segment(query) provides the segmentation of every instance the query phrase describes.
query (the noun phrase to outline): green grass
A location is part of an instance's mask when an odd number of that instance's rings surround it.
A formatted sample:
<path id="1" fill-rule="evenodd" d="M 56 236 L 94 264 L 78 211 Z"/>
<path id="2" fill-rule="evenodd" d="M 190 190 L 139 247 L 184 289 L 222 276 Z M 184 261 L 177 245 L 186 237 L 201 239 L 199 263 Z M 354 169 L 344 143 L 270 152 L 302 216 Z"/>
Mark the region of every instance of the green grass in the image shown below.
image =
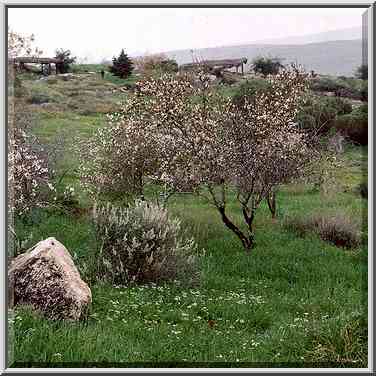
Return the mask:
<path id="1" fill-rule="evenodd" d="M 142 286 L 113 286 L 92 280 L 86 266 L 95 256 L 98 247 L 89 214 L 79 216 L 50 209 L 36 209 L 27 217 L 17 219 L 16 225 L 18 236 L 25 239 L 31 236 L 26 247 L 46 237 L 54 236 L 69 249 L 83 278 L 89 282 L 93 297 L 93 303 L 87 319 L 76 323 L 49 321 L 26 307 L 19 307 L 15 310 L 14 325 L 14 366 L 79 367 L 95 366 L 110 367 L 340 367 L 367 367 L 367 298 L 366 293 L 367 253 L 366 244 L 354 250 L 343 250 L 325 242 L 313 234 L 301 238 L 283 228 L 282 219 L 288 215 L 307 215 L 314 212 L 334 213 L 340 210 L 352 215 L 355 221 L 367 220 L 363 217 L 368 204 L 354 189 L 365 177 L 364 163 L 367 159 L 367 148 L 348 147 L 335 174 L 335 189 L 325 194 L 302 184 L 284 186 L 277 195 L 278 220 L 273 222 L 264 202 L 257 212 L 255 223 L 256 248 L 247 256 L 235 236 L 224 227 L 215 209 L 195 196 L 184 194 L 173 196 L 167 205 L 172 214 L 181 218 L 185 229 L 195 237 L 201 249 L 200 264 L 201 276 L 200 283 L 193 288 L 176 283 Z M 51 113 L 45 110 L 37 109 L 39 120 L 33 131 L 46 143 L 52 143 L 58 129 L 66 129 L 69 134 L 77 133 L 81 137 L 87 137 L 97 128 L 105 125 L 105 117 L 101 114 L 82 116 L 75 110 Z M 236 222 L 241 223 L 241 214 L 233 197 L 229 204 L 229 214 Z M 77 165 L 77 160 L 67 153 L 64 157 L 60 168 Z M 78 186 L 74 173 L 68 178 Z M 82 198 L 81 205 L 88 205 Z"/>
<path id="2" fill-rule="evenodd" d="M 71 67 L 71 71 L 74 73 L 96 72 L 101 73 L 99 72 L 103 69 L 105 72 L 108 68 L 108 65 L 104 64 L 72 64 Z"/>

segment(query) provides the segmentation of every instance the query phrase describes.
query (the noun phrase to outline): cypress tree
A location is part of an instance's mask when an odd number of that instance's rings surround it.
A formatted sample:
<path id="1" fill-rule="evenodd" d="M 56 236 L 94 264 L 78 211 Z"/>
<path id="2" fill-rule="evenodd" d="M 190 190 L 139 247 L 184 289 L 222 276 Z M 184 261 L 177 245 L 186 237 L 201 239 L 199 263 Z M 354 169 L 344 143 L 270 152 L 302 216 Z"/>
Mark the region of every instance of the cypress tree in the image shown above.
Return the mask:
<path id="1" fill-rule="evenodd" d="M 130 75 L 133 70 L 133 64 L 132 62 L 124 51 L 124 49 L 122 49 L 120 54 L 118 58 L 113 57 L 112 62 L 112 66 L 110 67 L 110 71 L 113 75 L 118 76 L 121 78 L 126 78 Z"/>

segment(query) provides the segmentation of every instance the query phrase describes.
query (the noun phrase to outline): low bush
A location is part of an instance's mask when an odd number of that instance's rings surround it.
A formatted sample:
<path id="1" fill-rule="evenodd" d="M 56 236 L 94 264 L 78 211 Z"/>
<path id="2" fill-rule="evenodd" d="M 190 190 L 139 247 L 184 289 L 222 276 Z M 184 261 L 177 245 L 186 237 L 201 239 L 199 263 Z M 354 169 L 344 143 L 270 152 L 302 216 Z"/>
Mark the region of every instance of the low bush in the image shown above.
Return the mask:
<path id="1" fill-rule="evenodd" d="M 330 242 L 340 247 L 355 248 L 360 245 L 361 240 L 359 232 L 356 225 L 352 222 L 350 218 L 341 214 L 335 214 L 337 215 L 326 217 L 316 218 L 316 222 L 317 230 L 321 238 L 326 241 Z"/>
<path id="2" fill-rule="evenodd" d="M 344 88 L 344 86 L 340 84 L 336 81 L 330 78 L 325 77 L 321 77 L 312 80 L 310 86 L 311 90 L 321 92 L 334 92 L 340 89 Z"/>
<path id="3" fill-rule="evenodd" d="M 167 281 L 178 279 L 186 283 L 193 283 L 197 277 L 197 259 L 194 254 L 197 248 L 193 238 L 185 238 L 182 233 L 180 222 L 178 219 L 170 217 L 166 209 L 160 207 L 156 204 L 144 201 L 136 201 L 133 207 L 121 208 L 110 205 L 94 208 L 94 220 L 97 239 L 101 245 L 98 257 L 97 272 L 107 280 L 118 284 L 141 283 Z"/>
<path id="4" fill-rule="evenodd" d="M 316 214 L 304 217 L 287 217 L 282 225 L 288 230 L 296 232 L 298 236 L 302 237 L 310 233 L 316 233 L 325 241 L 332 243 L 338 247 L 351 248 L 357 248 L 361 243 L 361 234 L 356 223 L 351 221 L 350 217 L 342 213 L 338 213 L 334 215 L 328 215 Z"/>
<path id="5" fill-rule="evenodd" d="M 349 140 L 355 143 L 362 145 L 368 145 L 368 114 L 359 110 L 353 112 L 349 114 L 342 115 L 337 117 L 334 123 L 334 128 L 343 135 Z"/>
<path id="6" fill-rule="evenodd" d="M 138 71 L 144 74 L 150 74 L 154 71 L 161 73 L 174 73 L 178 71 L 178 66 L 177 62 L 173 59 L 169 58 L 166 54 L 154 54 L 152 55 L 146 55 L 133 59 L 133 61 L 137 70 Z"/>
<path id="7" fill-rule="evenodd" d="M 348 98 L 356 100 L 367 100 L 368 85 L 367 81 L 350 78 L 337 78 L 321 77 L 316 79 L 312 80 L 310 86 L 311 90 L 318 92 L 334 92 L 337 96 L 342 97 Z"/>
<path id="8" fill-rule="evenodd" d="M 351 113 L 352 109 L 352 105 L 347 101 L 337 97 L 331 97 L 310 96 L 306 100 L 302 108 L 297 116 L 297 121 L 300 127 L 307 130 L 314 130 L 321 133 L 326 133 L 334 126 L 334 122 L 337 116 Z"/>

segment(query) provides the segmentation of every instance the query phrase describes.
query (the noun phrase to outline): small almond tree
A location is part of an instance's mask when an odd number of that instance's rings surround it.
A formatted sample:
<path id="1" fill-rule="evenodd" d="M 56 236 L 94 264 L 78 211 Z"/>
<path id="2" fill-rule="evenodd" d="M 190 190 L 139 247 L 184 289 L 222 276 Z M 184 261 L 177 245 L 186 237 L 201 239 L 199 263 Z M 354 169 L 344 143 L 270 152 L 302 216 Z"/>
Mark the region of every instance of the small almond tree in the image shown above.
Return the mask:
<path id="1" fill-rule="evenodd" d="M 37 47 L 34 46 L 35 37 L 33 34 L 26 36 L 18 33 L 8 28 L 8 59 L 12 59 L 18 57 L 28 57 L 33 56 L 37 57 L 41 55 L 42 51 Z"/>
<path id="2" fill-rule="evenodd" d="M 51 182 L 51 173 L 46 156 L 36 138 L 32 136 L 30 130 L 33 118 L 30 113 L 21 100 L 20 104 L 15 96 L 14 85 L 22 86 L 21 80 L 17 82 L 17 72 L 13 64 L 9 64 L 8 67 L 8 200 L 9 213 L 11 216 L 15 213 L 21 214 L 26 212 L 33 207 L 40 206 L 45 204 L 46 193 L 53 189 Z M 34 36 L 24 36 L 8 29 L 8 58 L 13 58 L 19 56 L 38 56 L 42 53 L 38 48 L 33 45 L 34 41 Z M 11 224 L 12 219 L 8 220 Z"/>
<path id="3" fill-rule="evenodd" d="M 113 125 L 114 129 L 136 129 L 147 141 L 146 143 L 129 145 L 131 149 L 144 150 L 145 145 L 153 145 L 146 157 L 146 161 L 152 161 L 150 170 L 142 170 L 150 177 L 169 186 L 173 190 L 190 190 L 207 199 L 217 210 L 224 224 L 239 238 L 246 252 L 250 252 L 254 245 L 254 221 L 257 210 L 262 200 L 267 199 L 277 187 L 303 175 L 306 167 L 310 164 L 315 155 L 314 148 L 305 135 L 296 126 L 294 122 L 303 95 L 307 89 L 306 75 L 295 69 L 268 78 L 274 90 L 259 96 L 251 103 L 246 100 L 242 108 L 235 106 L 229 98 L 225 98 L 210 88 L 208 76 L 201 74 L 197 77 L 186 74 L 172 75 L 164 75 L 158 79 L 151 79 L 139 83 L 137 95 L 124 105 L 123 110 Z M 228 213 L 229 198 L 235 196 L 243 217 L 246 231 L 235 223 Z M 118 142 L 112 138 L 111 143 Z"/>

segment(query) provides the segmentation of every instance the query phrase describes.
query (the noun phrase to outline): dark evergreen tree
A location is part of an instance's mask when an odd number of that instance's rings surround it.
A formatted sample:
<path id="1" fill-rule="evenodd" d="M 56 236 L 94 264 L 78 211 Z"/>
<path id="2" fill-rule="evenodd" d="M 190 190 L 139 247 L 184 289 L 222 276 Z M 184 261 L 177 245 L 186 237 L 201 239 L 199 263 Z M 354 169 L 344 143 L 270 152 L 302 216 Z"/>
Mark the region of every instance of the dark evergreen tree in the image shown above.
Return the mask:
<path id="1" fill-rule="evenodd" d="M 110 71 L 113 75 L 118 76 L 121 78 L 127 78 L 132 73 L 133 69 L 133 64 L 132 62 L 124 51 L 124 49 L 123 48 L 118 58 L 113 57 L 112 62 L 112 66 L 110 66 Z"/>

